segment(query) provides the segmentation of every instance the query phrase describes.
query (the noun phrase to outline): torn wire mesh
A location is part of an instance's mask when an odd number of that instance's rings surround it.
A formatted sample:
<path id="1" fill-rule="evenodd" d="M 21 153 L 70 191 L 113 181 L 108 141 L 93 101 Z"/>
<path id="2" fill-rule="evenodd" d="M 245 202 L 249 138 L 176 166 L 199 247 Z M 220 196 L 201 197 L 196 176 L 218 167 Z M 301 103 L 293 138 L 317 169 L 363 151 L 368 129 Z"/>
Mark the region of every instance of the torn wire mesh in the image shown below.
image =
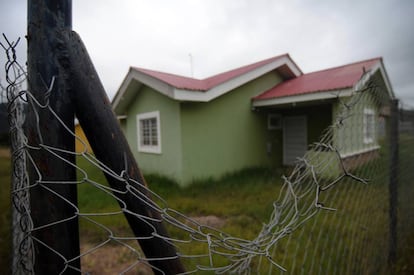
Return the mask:
<path id="1" fill-rule="evenodd" d="M 167 200 L 149 189 L 144 193 L 134 187 L 133 183 L 142 184 L 126 176 L 128 167 L 118 175 L 88 151 L 86 142 L 64 125 L 71 135 L 82 144 L 83 150 L 71 152 L 42 142 L 42 131 L 38 130 L 39 144 L 28 144 L 24 129 L 25 113 L 28 103 L 34 110 L 45 109 L 58 121 L 63 122 L 48 104 L 47 98 L 53 90 L 54 78 L 45 85 L 45 100 L 40 102 L 28 91 L 21 89 L 26 77 L 23 67 L 16 60 L 15 48 L 18 42 L 10 42 L 5 38 L 6 43 L 1 44 L 7 55 L 6 73 L 8 85 L 6 89 L 12 141 L 13 175 L 12 199 L 13 203 L 13 273 L 34 274 L 35 246 L 44 246 L 63 258 L 64 264 L 62 272 L 68 269 L 78 269 L 71 264 L 80 258 L 83 274 L 94 271 L 94 255 L 105 258 L 101 251 L 110 251 L 114 263 L 110 264 L 110 272 L 123 274 L 134 272 L 150 275 L 156 268 L 149 262 L 162 259 L 150 259 L 145 256 L 136 241 L 140 239 L 161 238 L 177 247 L 178 253 L 174 257 L 181 258 L 187 269 L 186 274 L 205 272 L 220 274 L 275 274 L 279 273 L 298 274 L 347 274 L 384 272 L 384 265 L 372 265 L 386 260 L 386 242 L 382 239 L 389 234 L 386 227 L 387 217 L 384 212 L 387 208 L 386 175 L 387 151 L 384 145 L 386 136 L 377 125 L 374 133 L 364 132 L 369 130 L 368 120 L 372 113 L 365 106 L 374 106 L 385 113 L 376 114 L 375 118 L 387 120 L 387 101 L 381 83 L 376 83 L 375 76 L 364 86 L 355 90 L 352 96 L 344 97 L 338 96 L 333 107 L 338 117 L 321 137 L 320 141 L 312 145 L 287 176 L 282 176 L 280 193 L 275 195 L 273 211 L 255 238 L 249 239 L 229 234 L 218 228 L 202 223 L 180 210 L 170 207 Z M 79 218 L 81 225 L 81 254 L 71 259 L 66 259 L 48 243 L 41 242 L 31 234 L 35 231 L 63 224 L 68 220 L 60 220 L 44 225 L 32 224 L 30 208 L 30 186 L 27 172 L 28 166 L 37 171 L 37 164 L 30 152 L 34 150 L 44 151 L 52 158 L 66 162 L 67 166 L 76 168 L 78 176 L 77 181 L 64 181 L 44 182 L 39 171 L 36 184 L 73 207 L 73 218 Z M 115 194 L 128 191 L 138 200 L 159 213 L 162 220 L 154 220 L 168 225 L 171 236 L 165 237 L 154 229 L 150 235 L 134 236 L 130 231 L 107 225 L 107 220 L 125 214 L 134 215 L 142 222 L 151 226 L 154 218 L 130 212 Z M 93 190 L 120 203 L 121 207 L 117 209 L 96 208 L 92 213 L 83 211 L 47 186 L 69 184 Z M 89 177 L 91 167 L 124 183 L 127 191 L 121 191 L 110 187 L 103 181 Z M 358 147 L 363 139 L 372 137 L 379 141 L 366 151 Z M 74 155 L 78 160 L 78 165 L 68 162 L 65 155 Z M 91 227 L 102 236 L 95 239 L 88 235 Z M 122 254 L 122 260 L 118 259 L 117 254 Z"/>

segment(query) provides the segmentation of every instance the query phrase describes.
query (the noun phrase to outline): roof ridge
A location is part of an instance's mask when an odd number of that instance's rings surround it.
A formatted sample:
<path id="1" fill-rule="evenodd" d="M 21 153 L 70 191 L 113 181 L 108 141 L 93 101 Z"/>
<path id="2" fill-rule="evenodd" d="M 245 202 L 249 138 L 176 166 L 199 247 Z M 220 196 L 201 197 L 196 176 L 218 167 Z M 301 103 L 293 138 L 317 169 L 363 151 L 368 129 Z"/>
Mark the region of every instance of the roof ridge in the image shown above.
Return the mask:
<path id="1" fill-rule="evenodd" d="M 324 69 L 310 72 L 306 73 L 303 74 L 306 75 L 307 75 L 321 72 L 333 70 L 343 68 L 349 66 L 351 66 L 363 63 L 374 61 L 376 60 L 381 61 L 382 59 L 382 57 L 376 57 L 374 58 L 367 59 L 365 60 L 352 62 L 347 64 L 337 66 Z"/>
<path id="2" fill-rule="evenodd" d="M 202 79 L 165 72 L 140 67 L 132 66 L 130 68 L 137 71 L 151 76 L 169 84 L 177 88 L 206 91 L 216 86 L 229 80 L 246 74 L 259 68 L 267 65 L 273 62 L 286 57 L 290 60 L 291 59 L 288 53 L 283 54 L 275 56 L 269 58 L 245 65 L 234 68 L 211 76 Z M 188 82 L 184 85 L 183 82 Z"/>
<path id="3" fill-rule="evenodd" d="M 157 73 L 168 75 L 175 77 L 177 77 L 189 79 L 198 81 L 202 81 L 202 79 L 186 76 L 172 73 L 158 70 L 149 69 L 141 67 L 133 66 L 130 67 L 136 70 L 147 72 L 155 73 L 159 74 Z"/>
<path id="4" fill-rule="evenodd" d="M 264 66 L 271 63 L 272 62 L 281 58 L 286 57 L 290 58 L 288 54 L 281 54 L 283 55 L 278 55 L 276 56 L 251 63 L 228 70 L 211 76 L 206 78 L 202 79 L 207 87 L 212 87 L 228 80 L 229 79 L 242 75 L 254 70 L 259 67 Z"/>
<path id="5" fill-rule="evenodd" d="M 201 81 L 203 82 L 218 76 L 222 75 L 248 67 L 253 67 L 258 65 L 262 63 L 264 64 L 272 62 L 274 60 L 281 58 L 285 56 L 290 57 L 288 53 L 278 55 L 251 63 L 230 69 L 226 71 L 215 74 L 212 75 L 204 78 L 198 78 L 181 75 L 167 72 L 158 70 L 150 69 L 145 68 L 136 66 L 131 66 L 131 68 L 141 71 L 148 71 L 154 73 L 160 73 L 176 77 L 179 77 L 194 80 Z"/>
<path id="6" fill-rule="evenodd" d="M 248 67 L 252 67 L 257 66 L 260 64 L 266 64 L 271 62 L 274 60 L 281 58 L 285 56 L 290 56 L 288 55 L 290 54 L 287 53 L 283 54 L 275 56 L 261 60 L 251 63 L 239 66 L 217 74 L 213 75 L 210 76 L 203 79 L 204 80 L 210 79 L 220 75 L 229 73 L 233 71 L 235 71 Z"/>

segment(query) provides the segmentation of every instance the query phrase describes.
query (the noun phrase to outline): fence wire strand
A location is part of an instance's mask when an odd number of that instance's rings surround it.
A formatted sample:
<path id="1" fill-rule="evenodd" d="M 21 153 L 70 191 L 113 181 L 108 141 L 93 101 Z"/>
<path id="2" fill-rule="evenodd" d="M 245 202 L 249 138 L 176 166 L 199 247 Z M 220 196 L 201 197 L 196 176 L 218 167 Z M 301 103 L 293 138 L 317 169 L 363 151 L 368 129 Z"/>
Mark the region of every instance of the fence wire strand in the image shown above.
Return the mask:
<path id="1" fill-rule="evenodd" d="M 1 45 L 7 56 L 6 70 L 8 110 L 12 144 L 13 176 L 11 193 L 13 204 L 13 274 L 34 274 L 35 248 L 40 245 L 44 246 L 60 257 L 65 264 L 62 273 L 68 269 L 78 269 L 72 263 L 81 258 L 82 263 L 82 273 L 87 275 L 92 264 L 88 257 L 107 247 L 115 247 L 128 259 L 118 267 L 117 273 L 124 274 L 135 271 L 151 274 L 151 261 L 167 258 L 151 259 L 145 257 L 136 241 L 140 239 L 162 238 L 177 247 L 179 253 L 171 258 L 179 258 L 184 261 L 188 271 L 184 274 L 191 274 L 205 271 L 220 274 L 385 274 L 387 266 L 388 217 L 387 172 L 385 168 L 388 163 L 387 138 L 385 126 L 388 119 L 386 95 L 380 81 L 368 73 L 362 77 L 372 79 L 364 86 L 356 87 L 353 95 L 345 98 L 337 96 L 336 112 L 338 119 L 328 128 L 319 141 L 313 144 L 305 155 L 299 159 L 289 175 L 283 176 L 281 190 L 273 203 L 273 212 L 256 237 L 252 239 L 232 236 L 218 228 L 204 224 L 180 211 L 169 206 L 168 201 L 148 188 L 146 193 L 134 188 L 136 181 L 127 176 L 128 166 L 119 175 L 88 152 L 86 143 L 66 126 L 66 130 L 84 146 L 80 152 L 72 152 L 43 143 L 42 134 L 38 126 L 39 144 L 28 144 L 24 129 L 25 109 L 31 104 L 34 110 L 47 109 L 53 118 L 63 123 L 48 103 L 48 98 L 53 91 L 54 77 L 46 84 L 43 101 L 39 101 L 28 91 L 21 88 L 27 78 L 24 69 L 17 60 L 15 47 L 20 41 L 12 42 L 5 37 Z M 36 231 L 50 228 L 76 218 L 80 219 L 81 223 L 96 228 L 106 235 L 105 239 L 92 243 L 81 243 L 81 255 L 68 260 L 47 243 L 41 241 L 31 234 Z M 30 165 L 37 173 L 36 185 L 73 207 L 73 216 L 42 225 L 32 223 L 30 208 L 30 182 L 27 171 Z M 120 203 L 120 210 L 110 211 L 98 209 L 94 212 L 86 212 L 49 187 L 69 184 L 90 187 Z M 163 236 L 153 228 L 151 235 L 137 237 L 106 225 L 105 219 L 126 213 L 134 216 L 151 227 L 153 222 L 164 222 L 174 231 L 181 231 L 179 235 Z M 47 152 L 52 159 L 63 161 L 69 167 L 75 167 L 79 176 L 76 181 L 45 181 L 31 153 L 36 150 Z M 87 169 L 68 161 L 66 155 L 73 155 L 126 185 L 125 191 L 117 190 L 89 177 Z M 160 214 L 161 220 L 131 212 L 116 194 L 125 194 L 127 191 L 139 201 Z M 382 124 L 371 133 L 366 120 L 371 118 L 371 112 L 364 108 L 367 104 L 385 112 L 376 115 L 375 119 L 382 119 Z M 362 138 L 377 138 L 379 143 L 365 151 L 357 146 Z M 413 134 L 409 133 L 403 136 L 405 142 L 413 148 Z M 400 170 L 405 172 L 410 170 L 409 163 L 403 161 Z M 188 249 L 196 243 L 203 248 L 196 252 Z M 410 210 L 402 211 L 402 215 L 409 215 Z M 399 238 L 403 239 L 407 236 L 402 234 Z M 405 156 L 412 160 L 413 155 Z M 413 193 L 404 189 L 406 194 Z M 409 220 L 409 216 L 400 218 Z M 81 230 L 81 242 L 84 240 Z"/>
<path id="2" fill-rule="evenodd" d="M 8 104 L 8 115 L 12 157 L 12 172 L 13 170 L 11 195 L 12 201 L 12 268 L 14 274 L 33 274 L 33 242 L 29 235 L 33 227 L 33 223 L 30 214 L 30 201 L 29 184 L 26 165 L 27 158 L 25 148 L 27 141 L 25 136 L 23 127 L 25 119 L 24 104 L 26 100 L 25 93 L 22 89 L 24 83 L 27 77 L 24 69 L 17 60 L 16 47 L 18 46 L 20 39 L 16 41 L 9 41 L 3 33 L 4 43 L 0 44 L 6 54 L 7 60 L 4 67 L 7 84 L 5 91 Z"/>

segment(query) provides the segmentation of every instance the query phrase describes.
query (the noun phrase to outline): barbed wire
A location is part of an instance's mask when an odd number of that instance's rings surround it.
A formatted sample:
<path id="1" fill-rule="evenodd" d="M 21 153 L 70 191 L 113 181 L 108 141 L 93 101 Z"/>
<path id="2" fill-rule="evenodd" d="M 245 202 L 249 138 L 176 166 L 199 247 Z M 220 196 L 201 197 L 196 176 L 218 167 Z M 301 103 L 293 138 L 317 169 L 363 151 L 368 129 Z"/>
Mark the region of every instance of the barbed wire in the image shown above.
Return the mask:
<path id="1" fill-rule="evenodd" d="M 5 43 L 1 45 L 7 56 L 6 71 L 8 107 L 12 141 L 13 173 L 12 193 L 13 209 L 13 270 L 15 274 L 34 274 L 35 255 L 34 250 L 36 246 L 44 246 L 63 260 L 64 264 L 61 272 L 70 269 L 88 273 L 83 268 L 79 270 L 73 263 L 80 259 L 84 259 L 110 244 L 116 245 L 128 251 L 132 256 L 132 261 L 116 272 L 124 274 L 138 268 L 163 272 L 149 263 L 174 258 L 190 260 L 197 262 L 185 274 L 207 271 L 219 274 L 250 274 L 267 270 L 268 275 L 275 271 L 309 274 L 317 273 L 322 274 L 327 270 L 333 270 L 335 274 L 339 273 L 350 274 L 352 270 L 339 271 L 335 262 L 341 262 L 340 256 L 332 260 L 324 267 L 318 264 L 335 249 L 335 242 L 339 242 L 338 249 L 342 252 L 347 250 L 341 229 L 334 232 L 332 237 L 323 239 L 324 231 L 318 229 L 321 223 L 327 224 L 335 216 L 328 213 L 336 213 L 335 200 L 340 201 L 343 208 L 357 205 L 366 198 L 365 193 L 374 194 L 354 186 L 365 186 L 375 177 L 371 174 L 380 168 L 371 169 L 370 173 L 356 174 L 350 171 L 357 170 L 351 161 L 346 161 L 346 148 L 356 137 L 349 136 L 357 120 L 360 128 L 364 102 L 377 106 L 385 106 L 384 92 L 374 80 L 355 90 L 354 95 L 345 99 L 337 95 L 338 107 L 338 117 L 322 136 L 296 164 L 289 176 L 283 176 L 281 190 L 277 198 L 273 203 L 273 210 L 269 219 L 255 238 L 247 239 L 233 236 L 217 228 L 204 224 L 174 208 L 162 197 L 137 181 L 128 177 L 128 168 L 126 164 L 124 170 L 118 174 L 87 151 L 87 144 L 61 120 L 54 110 L 49 106 L 48 99 L 54 90 L 55 78 L 45 85 L 44 97 L 41 102 L 33 96 L 32 92 L 20 89 L 27 77 L 23 67 L 17 62 L 15 49 L 20 40 L 13 42 L 4 37 Z M 76 258 L 67 259 L 50 245 L 34 236 L 33 232 L 49 229 L 77 218 L 107 233 L 106 238 L 84 249 Z M 39 138 L 39 144 L 29 144 L 24 131 L 25 113 L 26 106 L 30 104 L 38 121 L 37 109 L 45 109 L 77 140 L 82 144 L 83 149 L 79 152 L 65 150 L 43 142 L 42 133 L 38 125 L 36 134 Z M 120 204 L 120 210 L 114 211 L 84 212 L 76 205 L 49 186 L 66 185 L 86 185 L 100 191 Z M 43 225 L 33 224 L 30 209 L 30 190 L 38 185 L 45 191 L 74 208 L 72 216 Z M 79 176 L 75 181 L 57 181 L 45 180 L 30 150 L 47 152 L 51 158 L 61 160 L 69 167 L 75 168 Z M 111 217 L 125 214 L 132 215 L 153 229 L 151 235 L 141 236 L 121 236 L 116 230 L 97 220 L 101 217 Z M 135 241 L 156 238 L 161 238 L 177 247 L 179 251 L 176 255 L 164 258 L 149 258 L 144 255 Z M 66 155 L 72 155 L 82 159 L 107 175 L 123 183 L 125 190 L 119 190 L 90 178 L 86 169 L 68 161 Z M 161 219 L 140 215 L 129 210 L 125 202 L 116 195 L 127 193 L 132 194 L 136 200 L 160 214 Z M 152 226 L 153 222 L 166 223 L 175 230 L 185 234 L 185 238 L 175 236 L 165 237 Z M 299 262 L 299 255 L 302 250 L 306 251 L 302 257 L 303 262 L 310 261 L 308 268 L 305 273 L 304 265 L 294 264 L 288 268 L 284 265 L 289 257 L 294 257 L 293 263 Z M 369 213 L 363 212 L 358 219 L 351 215 L 351 224 L 356 228 L 360 228 L 360 221 L 364 219 L 369 220 Z M 30 185 L 27 172 L 29 165 L 36 171 L 37 177 L 34 185 Z M 201 252 L 186 252 L 184 248 L 195 243 L 201 244 L 203 248 Z M 361 261 L 359 250 L 346 256 L 347 261 Z M 351 241 L 361 240 L 358 234 L 361 229 L 351 230 Z M 337 228 L 349 226 L 345 218 L 336 220 Z M 340 144 L 334 144 L 333 139 L 342 136 Z M 309 236 L 316 232 L 316 244 Z M 306 239 L 294 245 L 295 239 Z M 291 247 L 293 243 L 294 248 L 285 250 L 281 247 Z M 138 183 L 144 190 L 136 189 Z M 347 190 L 352 187 L 359 192 Z M 335 189 L 331 196 L 325 195 Z M 338 169 L 332 173 L 334 165 Z M 359 241 L 361 246 L 367 241 Z M 322 210 L 327 213 L 320 216 Z M 299 245 L 305 243 L 305 248 Z"/>

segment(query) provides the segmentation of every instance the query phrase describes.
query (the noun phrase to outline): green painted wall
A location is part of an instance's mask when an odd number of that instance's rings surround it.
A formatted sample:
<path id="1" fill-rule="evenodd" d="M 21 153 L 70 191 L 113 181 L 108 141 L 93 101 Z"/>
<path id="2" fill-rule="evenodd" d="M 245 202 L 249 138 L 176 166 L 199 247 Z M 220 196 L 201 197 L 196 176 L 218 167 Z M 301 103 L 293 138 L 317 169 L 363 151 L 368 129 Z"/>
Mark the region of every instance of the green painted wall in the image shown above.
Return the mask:
<path id="1" fill-rule="evenodd" d="M 128 108 L 128 117 L 126 125 L 127 138 L 140 167 L 144 173 L 155 173 L 164 175 L 179 181 L 181 180 L 182 162 L 181 133 L 180 129 L 181 127 L 180 112 L 179 110 L 180 106 L 178 102 L 173 100 L 146 86 L 142 86 L 138 92 L 137 90 L 136 96 Z M 137 132 L 137 114 L 159 110 L 160 114 L 161 142 L 161 154 L 146 153 L 138 151 Z"/>
<path id="2" fill-rule="evenodd" d="M 209 102 L 179 102 L 171 99 L 148 87 L 143 86 L 136 92 L 136 96 L 128 108 L 128 117 L 125 127 L 129 143 L 141 169 L 145 173 L 158 173 L 174 179 L 184 186 L 194 181 L 218 177 L 244 168 L 258 166 L 265 166 L 277 168 L 281 167 L 283 154 L 283 136 L 282 129 L 268 130 L 267 125 L 267 117 L 269 113 L 277 113 L 283 116 L 306 115 L 308 122 L 308 144 L 319 141 L 320 134 L 332 123 L 332 108 L 330 104 L 306 107 L 283 109 L 260 109 L 252 110 L 251 101 L 252 97 L 272 87 L 283 80 L 275 72 L 267 74 Z M 160 111 L 161 137 L 161 154 L 144 153 L 138 151 L 137 138 L 137 127 L 136 114 L 154 111 Z"/>
<path id="3" fill-rule="evenodd" d="M 123 127 L 132 150 L 140 166 L 144 173 L 158 173 L 174 179 L 184 186 L 194 181 L 218 177 L 244 168 L 256 166 L 281 167 L 283 155 L 283 129 L 267 130 L 267 117 L 269 113 L 279 114 L 283 117 L 303 115 L 307 116 L 308 140 L 309 145 L 320 140 L 321 135 L 330 126 L 337 121 L 336 117 L 346 117 L 345 126 L 334 129 L 332 143 L 340 149 L 343 154 L 355 152 L 378 144 L 365 144 L 363 140 L 363 114 L 366 107 L 373 108 L 378 115 L 378 103 L 373 96 L 367 93 L 359 98 L 341 98 L 341 102 L 337 101 L 311 106 L 294 106 L 287 108 L 259 108 L 253 111 L 251 104 L 251 98 L 274 86 L 283 80 L 275 72 L 271 72 L 207 103 L 191 102 L 180 102 L 173 100 L 146 86 L 133 86 L 136 90 L 136 95 L 127 109 L 128 119 Z M 137 139 L 137 127 L 136 114 L 159 110 L 160 114 L 162 153 L 157 154 L 138 152 Z M 343 103 L 354 105 L 352 114 L 343 112 Z M 325 153 L 316 157 L 326 159 L 332 159 L 332 153 Z"/>
<path id="4" fill-rule="evenodd" d="M 335 143 L 334 144 L 339 150 L 342 155 L 350 154 L 378 146 L 378 142 L 370 143 L 364 143 L 364 109 L 368 108 L 374 110 L 376 118 L 379 113 L 377 102 L 374 96 L 368 92 L 361 94 L 357 94 L 351 97 L 343 98 L 334 105 L 334 112 L 335 118 L 339 119 L 344 118 L 343 123 L 334 128 Z M 352 107 L 350 108 L 344 108 L 344 103 Z"/>
<path id="5" fill-rule="evenodd" d="M 211 177 L 215 178 L 246 167 L 259 166 L 269 166 L 272 162 L 266 152 L 266 146 L 268 135 L 266 128 L 266 120 L 263 115 L 252 111 L 251 102 L 252 97 L 270 88 L 282 80 L 276 73 L 269 73 L 226 94 L 219 97 L 208 103 L 185 102 L 181 103 L 183 163 L 183 183 L 188 184 L 195 180 L 204 179 Z"/>

